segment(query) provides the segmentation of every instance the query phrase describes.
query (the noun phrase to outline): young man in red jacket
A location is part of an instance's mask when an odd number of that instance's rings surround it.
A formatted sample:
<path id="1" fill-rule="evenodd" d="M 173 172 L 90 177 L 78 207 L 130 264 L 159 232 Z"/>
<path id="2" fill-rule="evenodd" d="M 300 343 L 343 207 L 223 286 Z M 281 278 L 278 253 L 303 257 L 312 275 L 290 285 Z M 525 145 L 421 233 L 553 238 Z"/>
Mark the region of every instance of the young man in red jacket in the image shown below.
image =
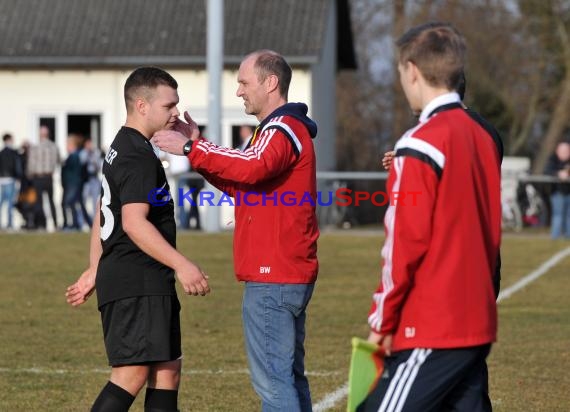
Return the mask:
<path id="1" fill-rule="evenodd" d="M 180 123 L 177 129 L 183 133 L 165 130 L 155 134 L 153 141 L 160 149 L 176 154 L 187 154 L 194 170 L 202 174 L 207 180 L 234 199 L 236 220 L 234 243 L 234 265 L 237 279 L 245 282 L 243 305 L 243 321 L 246 347 L 253 386 L 261 398 L 263 411 L 311 411 L 311 400 L 308 382 L 304 372 L 305 311 L 311 297 L 318 270 L 317 251 L 318 226 L 315 212 L 316 196 L 316 162 L 312 139 L 316 136 L 317 126 L 307 115 L 307 105 L 299 103 L 286 103 L 292 70 L 281 55 L 269 50 L 261 50 L 246 56 L 239 67 L 237 96 L 243 98 L 246 113 L 256 116 L 260 123 L 244 150 L 224 148 L 198 138 L 199 133 L 196 125 L 186 112 L 185 116 L 188 124 Z"/>
<path id="2" fill-rule="evenodd" d="M 465 43 L 458 31 L 448 24 L 430 23 L 411 29 L 398 40 L 400 81 L 412 110 L 420 113 L 420 122 L 398 141 L 386 188 L 396 201 L 387 210 L 385 218 L 386 240 L 382 252 L 384 258 L 381 283 L 374 296 L 368 319 L 371 329 L 369 340 L 380 344 L 389 356 L 385 359 L 385 371 L 376 388 L 360 407 L 361 411 L 490 411 L 481 378 L 491 343 L 496 340 L 497 318 L 492 278 L 500 243 L 500 178 L 498 150 L 483 128 L 466 113 L 455 90 L 464 68 Z M 396 194 L 418 192 L 413 202 Z"/>

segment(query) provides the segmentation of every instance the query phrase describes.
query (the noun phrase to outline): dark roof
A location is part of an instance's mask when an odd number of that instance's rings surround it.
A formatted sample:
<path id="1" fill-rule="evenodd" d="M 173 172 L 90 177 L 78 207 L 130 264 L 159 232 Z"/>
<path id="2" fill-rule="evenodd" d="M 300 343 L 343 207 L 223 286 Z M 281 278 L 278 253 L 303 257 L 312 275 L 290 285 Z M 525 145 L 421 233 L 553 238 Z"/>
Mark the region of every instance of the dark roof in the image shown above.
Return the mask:
<path id="1" fill-rule="evenodd" d="M 23 67 L 126 66 L 144 64 L 158 64 L 168 66 L 204 66 L 206 61 L 206 0 L 0 0 L 0 66 Z M 225 0 L 224 5 L 225 24 L 224 43 L 225 64 L 237 64 L 246 53 L 262 48 L 271 48 L 286 56 L 291 64 L 304 65 L 318 61 L 324 37 L 328 7 L 332 6 L 334 0 Z M 338 15 L 338 32 L 339 67 L 356 67 L 349 15 L 345 12 Z M 337 4 L 348 9 L 348 0 L 336 0 Z"/>

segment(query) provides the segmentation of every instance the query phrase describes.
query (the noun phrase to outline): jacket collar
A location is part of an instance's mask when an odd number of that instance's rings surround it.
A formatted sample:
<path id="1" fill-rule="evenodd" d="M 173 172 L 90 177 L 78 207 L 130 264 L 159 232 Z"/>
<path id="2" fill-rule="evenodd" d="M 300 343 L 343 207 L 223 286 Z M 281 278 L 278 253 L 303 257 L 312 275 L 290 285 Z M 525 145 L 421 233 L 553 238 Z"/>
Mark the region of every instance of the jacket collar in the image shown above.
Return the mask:
<path id="1" fill-rule="evenodd" d="M 439 110 L 436 110 L 442 106 L 453 105 L 453 107 L 461 107 L 461 101 L 459 95 L 455 92 L 450 92 L 439 96 L 430 101 L 424 108 L 421 113 L 419 120 L 422 124 L 425 121 Z"/>

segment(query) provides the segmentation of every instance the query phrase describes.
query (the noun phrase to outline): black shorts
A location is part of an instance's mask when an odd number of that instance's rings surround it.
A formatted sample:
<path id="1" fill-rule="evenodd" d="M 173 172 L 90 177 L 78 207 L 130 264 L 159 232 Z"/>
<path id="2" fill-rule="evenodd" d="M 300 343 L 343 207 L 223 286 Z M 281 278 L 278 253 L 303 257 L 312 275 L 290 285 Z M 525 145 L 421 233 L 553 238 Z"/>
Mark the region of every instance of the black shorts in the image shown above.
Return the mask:
<path id="1" fill-rule="evenodd" d="M 417 349 L 398 352 L 384 359 L 384 371 L 375 388 L 358 408 L 356 412 L 438 412 L 442 411 L 471 412 L 491 412 L 492 407 L 488 394 L 487 369 L 485 361 L 490 349 L 490 344 L 480 346 L 452 349 Z"/>
<path id="2" fill-rule="evenodd" d="M 126 298 L 108 303 L 100 308 L 106 350 L 110 366 L 117 366 L 170 361 L 175 360 L 181 357 L 181 339 L 179 311 L 180 305 L 176 295 L 169 296 L 145 296 Z"/>

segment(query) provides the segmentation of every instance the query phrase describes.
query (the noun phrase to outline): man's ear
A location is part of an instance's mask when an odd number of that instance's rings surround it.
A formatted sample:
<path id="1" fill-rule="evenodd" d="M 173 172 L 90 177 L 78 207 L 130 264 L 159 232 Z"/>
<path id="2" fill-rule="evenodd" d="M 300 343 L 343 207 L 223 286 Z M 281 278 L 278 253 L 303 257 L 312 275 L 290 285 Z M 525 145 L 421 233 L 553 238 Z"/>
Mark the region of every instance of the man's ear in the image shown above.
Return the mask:
<path id="1" fill-rule="evenodd" d="M 409 61 L 406 63 L 408 66 L 408 70 L 407 70 L 409 77 L 410 75 L 409 79 L 412 84 L 417 82 L 422 75 L 419 69 L 413 62 Z"/>
<path id="2" fill-rule="evenodd" d="M 266 91 L 269 93 L 275 91 L 279 86 L 279 82 L 278 77 L 274 74 L 270 74 L 266 79 Z"/>
<path id="3" fill-rule="evenodd" d="M 135 100 L 134 107 L 135 109 L 140 115 L 145 116 L 147 112 L 147 103 L 145 99 L 141 97 L 137 97 Z"/>

